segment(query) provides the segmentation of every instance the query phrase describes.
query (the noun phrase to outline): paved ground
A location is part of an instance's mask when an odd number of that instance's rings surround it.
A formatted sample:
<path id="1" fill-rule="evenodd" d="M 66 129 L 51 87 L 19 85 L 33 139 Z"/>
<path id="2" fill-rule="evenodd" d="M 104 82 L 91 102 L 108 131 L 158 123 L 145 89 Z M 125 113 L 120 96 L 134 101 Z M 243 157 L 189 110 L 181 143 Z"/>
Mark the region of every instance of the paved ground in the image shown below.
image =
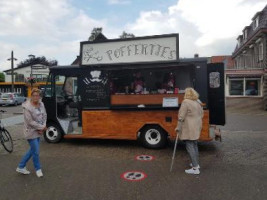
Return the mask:
<path id="1" fill-rule="evenodd" d="M 6 113 L 2 114 L 2 118 L 7 118 L 21 114 L 22 114 L 22 112 L 23 110 L 21 105 L 15 106 L 11 105 L 13 106 L 9 105 L 11 106 L 0 106 L 0 110 L 3 110 L 8 111 Z"/>
<path id="2" fill-rule="evenodd" d="M 21 157 L 28 147 L 21 135 L 22 124 L 8 127 L 14 139 L 15 149 L 12 154 L 6 153 L 0 145 L 0 199 L 26 199 L 91 199 L 95 200 L 126 199 L 171 199 L 225 200 L 234 199 L 241 200 L 260 199 L 265 199 L 267 195 L 267 123 L 267 116 L 259 115 L 228 114 L 228 125 L 223 128 L 223 142 L 200 143 L 201 174 L 198 176 L 186 175 L 183 170 L 188 167 L 189 160 L 184 148 L 184 143 L 179 143 L 173 172 L 169 173 L 173 144 L 162 150 L 150 150 L 142 148 L 137 142 L 125 141 L 97 140 L 66 140 L 58 144 L 49 144 L 41 140 L 41 160 L 45 177 L 39 180 L 34 173 L 31 161 L 28 166 L 32 173 L 29 177 L 16 174 L 15 169 Z M 139 170 L 148 174 L 147 178 L 140 182 L 128 182 L 121 179 L 119 175 L 128 170 Z M 149 162 L 141 162 L 134 159 L 138 154 L 149 154 L 155 156 L 156 160 Z"/>

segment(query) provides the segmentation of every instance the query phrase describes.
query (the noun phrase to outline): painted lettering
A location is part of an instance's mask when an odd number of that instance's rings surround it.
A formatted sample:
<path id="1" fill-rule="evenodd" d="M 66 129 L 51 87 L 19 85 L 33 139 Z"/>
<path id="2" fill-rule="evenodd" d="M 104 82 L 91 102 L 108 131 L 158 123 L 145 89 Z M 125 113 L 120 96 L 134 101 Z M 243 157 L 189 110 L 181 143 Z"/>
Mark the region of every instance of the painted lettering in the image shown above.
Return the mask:
<path id="1" fill-rule="evenodd" d="M 110 60 L 112 61 L 112 56 L 111 58 L 112 50 L 109 50 L 106 52 Z"/>
<path id="2" fill-rule="evenodd" d="M 120 49 L 116 49 L 114 52 L 114 56 L 117 58 L 121 57 L 120 56 Z"/>
<path id="3" fill-rule="evenodd" d="M 139 55 L 138 50 L 138 44 L 133 46 L 135 46 L 135 55 Z"/>
<path id="4" fill-rule="evenodd" d="M 155 54 L 157 56 L 159 56 L 162 46 L 158 44 L 157 47 L 158 45 L 158 49 Z"/>
<path id="5" fill-rule="evenodd" d="M 170 47 L 164 47 L 161 54 L 161 57 L 166 58 L 164 55 L 168 52 L 165 50 L 170 49 Z"/>
<path id="6" fill-rule="evenodd" d="M 172 59 L 174 59 L 176 52 L 177 51 L 173 50 L 170 52 L 170 56 L 167 58 L 171 60 Z"/>
<path id="7" fill-rule="evenodd" d="M 133 45 L 129 45 L 128 47 L 127 45 L 128 55 L 129 56 L 130 56 L 131 48 L 129 48 Z"/>
<path id="8" fill-rule="evenodd" d="M 143 55 L 147 55 L 147 49 L 148 45 L 146 44 L 142 44 L 142 53 Z"/>
<path id="9" fill-rule="evenodd" d="M 153 55 L 155 45 L 154 44 L 150 44 L 151 48 L 150 55 Z"/>
<path id="10" fill-rule="evenodd" d="M 122 58 L 124 55 L 126 46 L 123 46 L 121 47 L 120 48 Z"/>

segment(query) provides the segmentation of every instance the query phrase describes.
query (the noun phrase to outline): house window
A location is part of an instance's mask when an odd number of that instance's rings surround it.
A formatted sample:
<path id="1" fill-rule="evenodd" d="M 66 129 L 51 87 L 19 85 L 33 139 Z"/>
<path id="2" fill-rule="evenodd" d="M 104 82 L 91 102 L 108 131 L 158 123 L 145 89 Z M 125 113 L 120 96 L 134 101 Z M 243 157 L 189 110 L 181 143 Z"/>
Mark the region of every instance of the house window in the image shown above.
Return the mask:
<path id="1" fill-rule="evenodd" d="M 229 93 L 232 97 L 232 95 L 236 96 L 237 95 L 242 95 L 242 97 L 244 93 L 243 92 L 243 82 L 245 82 L 241 79 L 233 79 L 231 80 L 230 78 L 230 82 Z"/>
<path id="2" fill-rule="evenodd" d="M 260 96 L 261 94 L 261 79 L 259 78 L 247 78 L 243 77 L 245 78 L 230 78 L 229 81 L 229 95 L 232 96 Z"/>
<path id="3" fill-rule="evenodd" d="M 15 82 L 24 82 L 25 80 L 24 75 L 22 74 L 16 74 L 15 77 Z"/>
<path id="4" fill-rule="evenodd" d="M 259 25 L 259 15 L 253 22 L 253 29 L 255 30 Z"/>
<path id="5" fill-rule="evenodd" d="M 37 82 L 46 82 L 47 80 L 48 75 L 46 74 L 34 74 L 31 76 L 35 78 Z"/>
<path id="6" fill-rule="evenodd" d="M 21 88 L 17 88 L 17 93 L 21 93 Z"/>
<path id="7" fill-rule="evenodd" d="M 238 40 L 238 46 L 239 48 L 242 44 L 242 41 L 241 36 Z"/>
<path id="8" fill-rule="evenodd" d="M 260 43 L 259 46 L 259 61 L 262 61 L 263 59 L 263 43 Z"/>
<path id="9" fill-rule="evenodd" d="M 243 39 L 246 40 L 247 39 L 247 35 L 248 31 L 247 28 L 245 31 L 244 29 Z"/>
<path id="10" fill-rule="evenodd" d="M 245 82 L 245 95 L 248 96 L 259 96 L 260 94 L 260 79 L 246 79 Z"/>

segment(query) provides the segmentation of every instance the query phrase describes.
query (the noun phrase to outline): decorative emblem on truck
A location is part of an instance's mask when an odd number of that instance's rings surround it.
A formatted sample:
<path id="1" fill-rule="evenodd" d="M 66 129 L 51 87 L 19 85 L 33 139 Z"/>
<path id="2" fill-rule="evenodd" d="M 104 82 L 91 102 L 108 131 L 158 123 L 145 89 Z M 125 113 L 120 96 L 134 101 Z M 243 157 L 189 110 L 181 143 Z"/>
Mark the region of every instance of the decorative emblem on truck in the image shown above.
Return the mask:
<path id="1" fill-rule="evenodd" d="M 89 77 L 85 77 L 83 80 L 83 82 L 87 85 L 89 85 L 91 83 L 102 83 L 104 85 L 106 84 L 108 79 L 107 78 L 107 77 L 102 76 L 102 75 L 101 71 L 95 70 L 90 72 L 90 76 Z"/>

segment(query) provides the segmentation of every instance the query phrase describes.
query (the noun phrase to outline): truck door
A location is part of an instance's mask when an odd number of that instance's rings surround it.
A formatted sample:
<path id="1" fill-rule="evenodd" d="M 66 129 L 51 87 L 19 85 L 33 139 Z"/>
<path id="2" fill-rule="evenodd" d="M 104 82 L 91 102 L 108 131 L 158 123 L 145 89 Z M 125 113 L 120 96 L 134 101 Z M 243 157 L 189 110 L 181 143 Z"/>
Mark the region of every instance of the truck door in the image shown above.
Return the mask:
<path id="1" fill-rule="evenodd" d="M 51 72 L 48 77 L 46 85 L 41 88 L 42 90 L 42 96 L 43 94 L 42 100 L 45 106 L 47 114 L 47 120 L 50 121 L 56 121 L 56 102 L 54 94 L 53 96 L 54 88 L 53 75 Z"/>
<path id="2" fill-rule="evenodd" d="M 208 75 L 207 74 L 208 80 L 208 105 L 210 116 L 210 124 L 219 125 L 225 125 L 225 97 L 224 76 L 224 64 L 222 63 L 210 63 L 212 64 L 208 64 L 208 71 L 207 69 Z"/>

